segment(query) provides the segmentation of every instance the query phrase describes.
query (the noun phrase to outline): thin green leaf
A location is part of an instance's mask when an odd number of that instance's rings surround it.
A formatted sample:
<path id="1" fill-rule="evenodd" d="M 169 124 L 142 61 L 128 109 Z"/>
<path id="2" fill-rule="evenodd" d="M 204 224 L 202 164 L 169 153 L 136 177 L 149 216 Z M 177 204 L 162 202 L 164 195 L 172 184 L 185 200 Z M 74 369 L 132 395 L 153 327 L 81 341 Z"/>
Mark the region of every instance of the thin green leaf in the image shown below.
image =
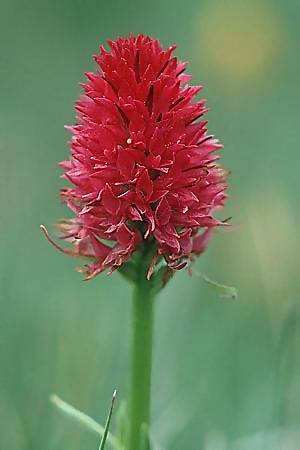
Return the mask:
<path id="1" fill-rule="evenodd" d="M 50 397 L 51 402 L 61 411 L 65 414 L 85 427 L 101 436 L 103 438 L 105 431 L 105 427 L 99 424 L 92 418 L 86 414 L 78 410 L 71 405 L 64 401 L 58 396 L 53 394 Z M 107 442 L 116 450 L 121 450 L 122 447 L 120 443 L 117 438 L 110 433 L 108 433 L 107 438 Z"/>
<path id="2" fill-rule="evenodd" d="M 108 416 L 106 422 L 104 431 L 99 448 L 99 450 L 104 450 L 105 444 L 108 437 L 110 423 L 114 406 L 116 395 L 116 390 L 114 390 L 112 398 L 111 405 Z"/>
<path id="3" fill-rule="evenodd" d="M 204 274 L 199 272 L 195 272 L 198 276 L 202 278 L 204 282 L 208 284 L 211 287 L 216 290 L 221 298 L 232 299 L 236 299 L 237 297 L 237 291 L 235 287 L 224 285 L 212 280 L 209 278 Z"/>

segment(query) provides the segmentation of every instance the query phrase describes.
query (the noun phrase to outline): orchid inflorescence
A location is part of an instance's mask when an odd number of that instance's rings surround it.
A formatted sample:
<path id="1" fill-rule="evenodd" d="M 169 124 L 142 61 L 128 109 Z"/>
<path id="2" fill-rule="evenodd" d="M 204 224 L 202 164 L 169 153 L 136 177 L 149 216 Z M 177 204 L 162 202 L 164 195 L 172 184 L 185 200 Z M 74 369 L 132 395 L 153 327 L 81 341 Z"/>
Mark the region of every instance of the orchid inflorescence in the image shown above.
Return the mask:
<path id="1" fill-rule="evenodd" d="M 225 223 L 213 217 L 213 213 L 224 205 L 227 173 L 217 164 L 218 156 L 214 153 L 222 147 L 214 137 L 207 132 L 207 120 L 201 119 L 207 111 L 204 100 L 193 101 L 203 86 L 189 86 L 190 76 L 185 73 L 187 63 L 179 61 L 172 55 L 175 45 L 164 51 L 157 40 L 141 35 L 109 41 L 110 51 L 101 46 L 99 54 L 94 57 L 99 68 L 94 72 L 86 73 L 87 82 L 82 84 L 84 93 L 76 103 L 78 125 L 66 127 L 73 134 L 70 141 L 71 159 L 59 164 L 65 171 L 63 177 L 72 182 L 72 187 L 61 189 L 61 198 L 74 213 L 75 219 L 61 221 L 58 226 L 62 238 L 72 244 L 70 249 L 55 245 L 67 254 L 91 258 L 91 263 L 83 268 L 87 280 L 107 269 L 111 272 L 119 268 L 146 242 L 154 248 L 148 271 L 148 279 L 153 274 L 158 260 L 163 259 L 170 270 L 183 268 L 195 256 L 204 251 L 214 229 Z"/>

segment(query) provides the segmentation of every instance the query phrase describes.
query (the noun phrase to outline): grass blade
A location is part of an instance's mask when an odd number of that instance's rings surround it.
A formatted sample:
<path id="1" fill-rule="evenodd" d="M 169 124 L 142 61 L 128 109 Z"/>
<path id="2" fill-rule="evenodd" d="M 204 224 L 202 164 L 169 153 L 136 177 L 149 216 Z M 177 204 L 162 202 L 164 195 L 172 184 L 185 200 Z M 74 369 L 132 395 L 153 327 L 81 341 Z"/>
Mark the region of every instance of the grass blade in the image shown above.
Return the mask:
<path id="1" fill-rule="evenodd" d="M 86 414 L 80 411 L 71 405 L 66 402 L 56 395 L 52 394 L 50 397 L 51 402 L 61 411 L 65 414 L 85 427 L 101 436 L 102 440 L 105 434 L 105 427 L 99 424 L 92 418 Z M 115 450 L 121 450 L 122 448 L 118 440 L 112 434 L 108 432 L 105 439 Z"/>
<path id="2" fill-rule="evenodd" d="M 99 450 L 104 450 L 106 440 L 108 437 L 110 423 L 114 406 L 114 404 L 116 396 L 116 390 L 114 390 L 112 398 L 111 405 L 108 416 L 106 422 L 104 431 L 99 448 Z"/>
<path id="3" fill-rule="evenodd" d="M 237 291 L 235 287 L 231 286 L 224 285 L 212 280 L 209 278 L 204 274 L 199 272 L 195 272 L 198 276 L 202 278 L 202 280 L 212 288 L 216 290 L 221 298 L 232 299 L 236 299 L 237 297 Z"/>

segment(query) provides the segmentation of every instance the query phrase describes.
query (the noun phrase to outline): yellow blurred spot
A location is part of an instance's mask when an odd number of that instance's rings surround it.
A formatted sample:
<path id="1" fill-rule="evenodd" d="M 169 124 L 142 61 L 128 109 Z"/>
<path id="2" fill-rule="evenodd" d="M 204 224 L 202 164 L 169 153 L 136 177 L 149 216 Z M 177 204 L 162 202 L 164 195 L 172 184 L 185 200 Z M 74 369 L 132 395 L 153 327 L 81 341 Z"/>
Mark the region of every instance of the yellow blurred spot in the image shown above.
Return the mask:
<path id="1" fill-rule="evenodd" d="M 132 139 L 130 138 L 128 138 L 126 142 L 127 144 L 131 144 L 132 143 Z"/>
<path id="2" fill-rule="evenodd" d="M 249 228 L 249 238 L 251 239 L 256 255 L 256 263 L 260 269 L 261 275 L 261 282 L 264 287 L 267 294 L 267 299 L 273 303 L 278 296 L 281 303 L 283 296 L 281 295 L 289 290 L 288 286 L 295 278 L 297 271 L 297 260 L 299 253 L 299 234 L 292 206 L 288 194 L 283 192 L 276 186 L 266 188 L 264 192 L 260 193 L 254 193 L 254 196 L 246 202 L 248 206 L 247 208 Z"/>
<path id="3" fill-rule="evenodd" d="M 197 17 L 195 25 L 195 36 L 196 50 L 203 63 L 209 65 L 220 77 L 225 77 L 233 83 L 246 83 L 256 78 L 261 77 L 274 61 L 281 54 L 283 38 L 282 24 L 271 4 L 263 4 L 256 0 L 249 2 L 239 0 L 223 1 L 212 0 L 202 9 Z"/>

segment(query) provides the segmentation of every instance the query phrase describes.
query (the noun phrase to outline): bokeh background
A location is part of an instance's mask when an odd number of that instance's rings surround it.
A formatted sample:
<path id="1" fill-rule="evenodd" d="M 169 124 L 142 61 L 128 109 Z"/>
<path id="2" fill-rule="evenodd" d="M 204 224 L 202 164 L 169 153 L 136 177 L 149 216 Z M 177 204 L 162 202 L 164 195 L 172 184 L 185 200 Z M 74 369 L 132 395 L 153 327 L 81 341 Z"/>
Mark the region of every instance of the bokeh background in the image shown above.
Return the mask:
<path id="1" fill-rule="evenodd" d="M 76 262 L 56 252 L 40 234 L 39 223 L 49 225 L 68 213 L 59 202 L 57 192 L 63 184 L 57 162 L 68 157 L 67 134 L 62 125 L 74 123 L 73 101 L 79 96 L 83 71 L 96 68 L 91 56 L 106 39 L 143 31 L 159 38 L 165 46 L 178 43 L 177 57 L 189 60 L 195 83 L 203 83 L 209 107 L 210 130 L 223 142 L 222 163 L 232 171 L 230 197 L 224 217 L 233 216 L 231 232 L 219 232 L 206 253 L 196 264 L 198 270 L 223 283 L 236 286 L 240 295 L 236 301 L 222 299 L 197 276 L 190 277 L 183 271 L 174 278 L 157 302 L 153 386 L 153 437 L 164 450 L 296 450 L 300 448 L 300 426 L 299 193 L 299 70 L 300 4 L 298 0 L 184 0 L 110 0 L 73 0 L 41 1 L 1 0 L 0 9 L 0 152 L 1 156 L 0 175 L 0 447 L 4 450 L 86 450 L 97 448 L 98 438 L 59 413 L 48 401 L 52 391 L 104 423 L 113 387 L 119 388 L 119 402 L 126 397 L 130 316 L 130 288 L 118 274 L 84 283 L 74 270 Z"/>

